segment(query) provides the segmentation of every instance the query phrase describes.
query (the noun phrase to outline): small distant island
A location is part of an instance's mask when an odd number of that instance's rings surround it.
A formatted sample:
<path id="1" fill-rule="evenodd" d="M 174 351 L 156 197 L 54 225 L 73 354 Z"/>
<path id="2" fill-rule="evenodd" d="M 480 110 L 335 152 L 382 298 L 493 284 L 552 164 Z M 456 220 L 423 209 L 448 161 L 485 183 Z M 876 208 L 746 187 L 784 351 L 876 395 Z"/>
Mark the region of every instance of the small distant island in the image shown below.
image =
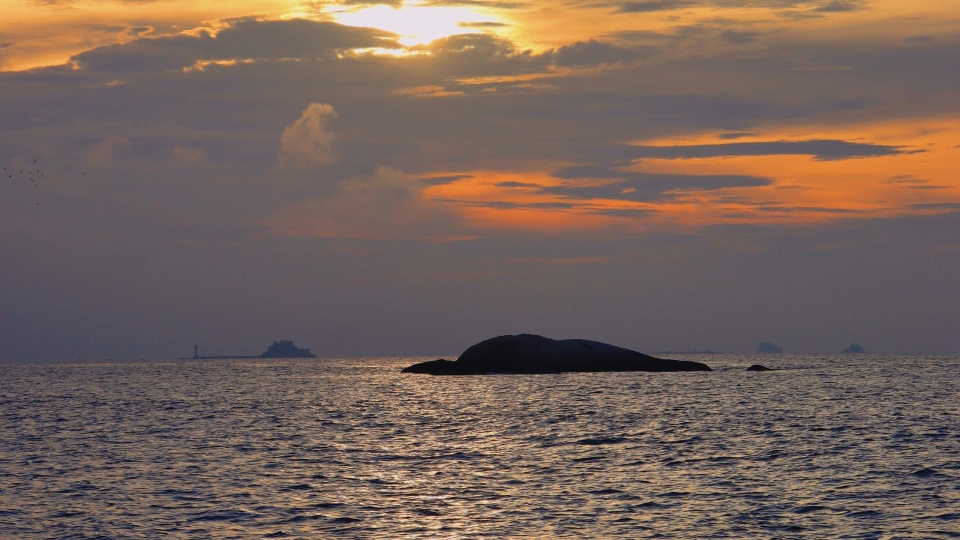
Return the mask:
<path id="1" fill-rule="evenodd" d="M 860 353 L 864 353 L 866 352 L 863 347 L 855 343 L 851 343 L 851 345 L 844 350 L 843 353 L 853 354 Z"/>
<path id="2" fill-rule="evenodd" d="M 757 349 L 757 353 L 764 354 L 782 354 L 784 349 L 770 342 L 764 342 L 760 343 Z"/>
<path id="3" fill-rule="evenodd" d="M 191 359 L 229 359 L 280 358 L 316 358 L 309 349 L 297 348 L 291 340 L 281 339 L 272 343 L 264 353 L 254 356 L 235 355 L 217 356 L 200 356 L 198 353 L 198 344 L 194 348 L 194 356 L 187 358 L 178 358 L 182 360 Z"/>
<path id="4" fill-rule="evenodd" d="M 579 339 L 556 340 L 532 334 L 500 336 L 483 341 L 470 347 L 455 361 L 440 359 L 416 364 L 403 369 L 402 373 L 418 373 L 434 375 L 542 374 L 552 374 L 568 372 L 617 372 L 636 371 L 659 372 L 698 371 L 712 371 L 710 367 L 699 362 L 661 359 L 623 348 L 599 342 Z"/>

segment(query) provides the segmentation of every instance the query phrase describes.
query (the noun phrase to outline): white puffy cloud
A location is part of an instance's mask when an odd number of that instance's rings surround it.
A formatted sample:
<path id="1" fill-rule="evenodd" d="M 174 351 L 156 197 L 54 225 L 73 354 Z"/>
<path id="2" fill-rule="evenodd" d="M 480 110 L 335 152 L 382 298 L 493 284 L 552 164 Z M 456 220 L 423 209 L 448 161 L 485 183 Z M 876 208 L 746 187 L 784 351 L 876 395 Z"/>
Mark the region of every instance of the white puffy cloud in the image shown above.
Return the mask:
<path id="1" fill-rule="evenodd" d="M 281 169 L 294 169 L 303 170 L 334 161 L 333 143 L 335 135 L 328 127 L 331 120 L 337 118 L 337 113 L 330 104 L 311 103 L 303 112 L 300 118 L 292 124 L 286 127 L 281 138 L 281 147 L 279 159 L 279 165 Z"/>
<path id="2" fill-rule="evenodd" d="M 171 165 L 182 167 L 190 167 L 198 165 L 206 159 L 208 155 L 204 151 L 199 149 L 187 148 L 178 143 L 172 151 L 168 161 Z"/>
<path id="3" fill-rule="evenodd" d="M 132 142 L 125 138 L 111 135 L 106 138 L 95 146 L 88 154 L 86 162 L 87 167 L 94 168 L 108 166 L 114 161 L 116 149 L 130 147 Z"/>

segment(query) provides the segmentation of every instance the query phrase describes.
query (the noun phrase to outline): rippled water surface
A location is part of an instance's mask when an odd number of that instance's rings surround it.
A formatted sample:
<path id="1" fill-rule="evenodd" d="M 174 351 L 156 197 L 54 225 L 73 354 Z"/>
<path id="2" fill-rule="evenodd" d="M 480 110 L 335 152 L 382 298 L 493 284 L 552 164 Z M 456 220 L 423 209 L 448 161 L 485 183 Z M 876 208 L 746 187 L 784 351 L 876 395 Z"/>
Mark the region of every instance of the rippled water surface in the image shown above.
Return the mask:
<path id="1" fill-rule="evenodd" d="M 258 360 L 35 365 L 0 365 L 0 538 L 241 538 L 342 536 L 360 538 L 557 537 L 960 538 L 960 357 L 815 356 L 688 355 L 716 368 L 710 373 L 633 373 L 460 377 L 400 375 L 399 368 L 422 359 Z M 743 371 L 757 361 L 784 369 L 763 374 Z"/>

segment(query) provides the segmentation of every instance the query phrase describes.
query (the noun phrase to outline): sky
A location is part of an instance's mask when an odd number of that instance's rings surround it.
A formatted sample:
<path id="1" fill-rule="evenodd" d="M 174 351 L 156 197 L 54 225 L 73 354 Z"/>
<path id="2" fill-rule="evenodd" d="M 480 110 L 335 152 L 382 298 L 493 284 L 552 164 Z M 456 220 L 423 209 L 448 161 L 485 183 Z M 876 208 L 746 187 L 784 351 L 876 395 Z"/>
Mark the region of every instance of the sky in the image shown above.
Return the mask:
<path id="1" fill-rule="evenodd" d="M 689 350 L 748 352 L 768 340 L 793 353 L 837 353 L 856 341 L 869 352 L 947 353 L 960 351 L 960 17 L 955 0 L 386 0 L 306 1 L 284 0 L 0 0 L 0 314 L 0 361 L 179 357 L 200 354 L 258 354 L 275 339 L 287 338 L 321 356 L 456 355 L 472 344 L 495 335 L 525 333 L 598 340 L 646 352 Z"/>

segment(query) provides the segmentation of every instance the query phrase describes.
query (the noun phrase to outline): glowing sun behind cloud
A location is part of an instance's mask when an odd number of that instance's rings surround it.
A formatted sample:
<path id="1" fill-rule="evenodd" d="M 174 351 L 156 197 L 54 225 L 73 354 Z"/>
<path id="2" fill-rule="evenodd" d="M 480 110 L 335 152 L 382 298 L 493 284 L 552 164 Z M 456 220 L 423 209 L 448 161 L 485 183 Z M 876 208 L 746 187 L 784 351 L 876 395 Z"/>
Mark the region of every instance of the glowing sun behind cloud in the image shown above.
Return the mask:
<path id="1" fill-rule="evenodd" d="M 464 7 L 426 7 L 419 3 L 405 3 L 402 7 L 396 8 L 380 5 L 349 11 L 330 11 L 337 23 L 360 27 L 371 27 L 395 33 L 401 36 L 398 41 L 404 45 L 409 46 L 428 43 L 435 40 L 453 35 L 479 32 L 469 24 L 498 22 L 497 17 Z"/>

